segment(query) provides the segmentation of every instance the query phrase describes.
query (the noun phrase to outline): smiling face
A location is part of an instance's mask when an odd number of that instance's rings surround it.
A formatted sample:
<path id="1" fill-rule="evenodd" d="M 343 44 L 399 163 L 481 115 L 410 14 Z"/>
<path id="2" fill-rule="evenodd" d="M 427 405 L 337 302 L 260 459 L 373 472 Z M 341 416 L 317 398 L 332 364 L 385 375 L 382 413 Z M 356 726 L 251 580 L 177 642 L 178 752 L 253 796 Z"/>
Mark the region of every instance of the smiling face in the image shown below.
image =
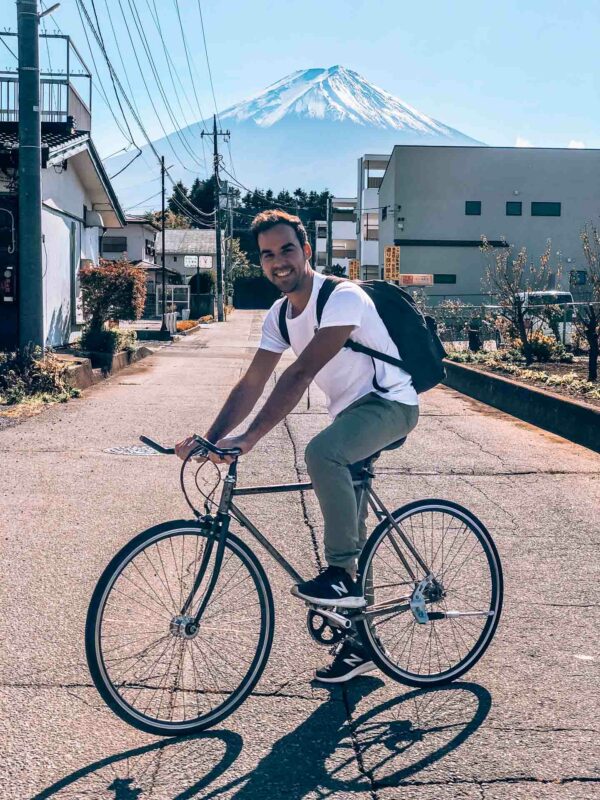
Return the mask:
<path id="1" fill-rule="evenodd" d="M 299 290 L 310 276 L 310 269 L 309 260 L 313 254 L 309 244 L 301 245 L 294 229 L 289 225 L 282 223 L 258 234 L 258 241 L 261 263 L 265 277 L 277 287 L 285 295 Z"/>

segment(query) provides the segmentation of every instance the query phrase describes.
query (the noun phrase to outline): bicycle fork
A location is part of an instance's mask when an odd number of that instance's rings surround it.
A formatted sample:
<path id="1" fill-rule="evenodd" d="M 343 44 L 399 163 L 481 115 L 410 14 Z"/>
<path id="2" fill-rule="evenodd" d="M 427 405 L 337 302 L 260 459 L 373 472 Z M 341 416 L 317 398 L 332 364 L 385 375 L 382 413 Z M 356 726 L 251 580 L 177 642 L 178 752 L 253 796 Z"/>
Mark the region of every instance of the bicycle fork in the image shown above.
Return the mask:
<path id="1" fill-rule="evenodd" d="M 192 587 L 182 607 L 180 615 L 174 617 L 170 624 L 170 630 L 173 635 L 185 638 L 192 638 L 197 634 L 200 621 L 204 612 L 209 604 L 220 573 L 229 527 L 230 517 L 228 512 L 233 490 L 236 483 L 236 470 L 237 464 L 234 460 L 230 466 L 225 480 L 218 511 L 212 520 L 212 529 L 209 535 L 204 553 Z M 193 616 L 189 614 L 194 598 L 206 575 L 216 541 L 217 547 L 212 572 L 205 592 L 197 612 Z"/>

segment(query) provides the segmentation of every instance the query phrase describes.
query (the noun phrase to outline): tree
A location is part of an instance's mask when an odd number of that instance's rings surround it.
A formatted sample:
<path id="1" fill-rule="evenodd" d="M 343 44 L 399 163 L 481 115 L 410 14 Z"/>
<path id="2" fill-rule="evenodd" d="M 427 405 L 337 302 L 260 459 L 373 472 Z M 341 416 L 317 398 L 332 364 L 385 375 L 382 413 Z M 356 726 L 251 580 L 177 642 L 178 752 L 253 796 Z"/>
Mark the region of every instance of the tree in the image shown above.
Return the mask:
<path id="1" fill-rule="evenodd" d="M 173 188 L 173 192 L 167 202 L 168 209 L 173 215 L 181 214 L 182 208 L 188 209 L 188 205 L 186 201 L 189 196 L 189 192 L 182 181 L 178 181 Z"/>
<path id="2" fill-rule="evenodd" d="M 600 330 L 600 229 L 591 223 L 587 223 L 580 233 L 585 260 L 587 264 L 587 278 L 591 291 L 589 302 L 577 306 L 574 322 L 578 331 L 586 340 L 589 346 L 588 361 L 588 381 L 598 381 L 598 365 Z"/>
<path id="3" fill-rule="evenodd" d="M 114 262 L 100 259 L 99 265 L 84 266 L 80 270 L 80 277 L 84 315 L 91 330 L 101 330 L 109 319 L 138 320 L 142 315 L 146 297 L 146 276 L 143 269 L 135 266 L 125 259 Z"/>
<path id="4" fill-rule="evenodd" d="M 188 217 L 182 214 L 176 214 L 169 210 L 167 210 L 165 214 L 165 228 L 170 229 L 190 229 L 191 227 L 190 221 Z M 159 210 L 155 212 L 149 212 L 145 215 L 147 220 L 160 227 L 162 222 L 162 214 Z"/>
<path id="5" fill-rule="evenodd" d="M 500 309 L 500 315 L 509 321 L 520 339 L 523 353 L 527 366 L 534 361 L 532 345 L 533 326 L 527 325 L 524 298 L 525 292 L 550 289 L 553 282 L 559 280 L 561 269 L 560 261 L 554 268 L 551 264 L 551 243 L 549 239 L 543 253 L 540 257 L 538 264 L 529 263 L 526 247 L 521 248 L 513 259 L 513 247 L 495 248 L 483 236 L 481 249 L 488 261 L 483 282 L 485 289 L 496 296 Z"/>
<path id="6" fill-rule="evenodd" d="M 193 184 L 189 196 L 190 200 L 194 207 L 191 213 L 196 214 L 197 220 L 192 222 L 194 227 L 204 227 L 210 224 L 210 220 L 203 217 L 198 217 L 198 212 L 194 209 L 198 209 L 205 214 L 212 214 L 215 209 L 215 177 L 211 176 L 205 180 L 196 179 Z"/>

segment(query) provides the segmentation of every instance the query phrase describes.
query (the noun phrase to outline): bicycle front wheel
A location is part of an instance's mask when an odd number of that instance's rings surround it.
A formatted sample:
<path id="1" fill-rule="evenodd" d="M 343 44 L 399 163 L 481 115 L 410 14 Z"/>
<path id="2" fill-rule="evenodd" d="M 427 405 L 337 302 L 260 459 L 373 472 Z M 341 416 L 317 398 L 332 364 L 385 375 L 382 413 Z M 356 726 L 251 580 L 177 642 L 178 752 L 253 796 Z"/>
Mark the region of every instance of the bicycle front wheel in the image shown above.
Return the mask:
<path id="1" fill-rule="evenodd" d="M 391 678 L 412 686 L 427 687 L 443 685 L 461 676 L 477 662 L 490 644 L 499 621 L 502 606 L 503 582 L 500 560 L 492 538 L 484 526 L 471 512 L 457 504 L 441 500 L 424 500 L 411 503 L 393 512 L 392 516 L 403 535 L 387 520 L 381 522 L 369 538 L 360 557 L 358 570 L 368 604 L 362 620 L 357 622 L 358 630 L 375 663 Z M 431 584 L 423 589 L 422 609 L 427 612 L 426 622 L 418 622 L 418 609 L 414 610 L 415 591 L 428 573 L 432 576 Z M 426 571 L 407 545 L 407 540 L 427 567 Z M 407 563 L 414 576 L 409 575 Z"/>
<path id="2" fill-rule="evenodd" d="M 262 566 L 246 545 L 234 535 L 228 535 L 218 580 L 196 632 L 190 633 L 181 622 L 182 607 L 191 590 L 210 539 L 208 529 L 194 521 L 176 521 L 156 526 L 138 535 L 116 555 L 104 571 L 93 594 L 87 617 L 85 638 L 87 659 L 93 681 L 107 705 L 126 722 L 144 731 L 160 735 L 181 735 L 195 733 L 214 725 L 232 713 L 245 699 L 259 679 L 266 664 L 272 643 L 274 622 L 272 593 Z M 205 578 L 196 591 L 190 613 L 198 609 L 212 571 L 217 545 L 212 550 Z"/>

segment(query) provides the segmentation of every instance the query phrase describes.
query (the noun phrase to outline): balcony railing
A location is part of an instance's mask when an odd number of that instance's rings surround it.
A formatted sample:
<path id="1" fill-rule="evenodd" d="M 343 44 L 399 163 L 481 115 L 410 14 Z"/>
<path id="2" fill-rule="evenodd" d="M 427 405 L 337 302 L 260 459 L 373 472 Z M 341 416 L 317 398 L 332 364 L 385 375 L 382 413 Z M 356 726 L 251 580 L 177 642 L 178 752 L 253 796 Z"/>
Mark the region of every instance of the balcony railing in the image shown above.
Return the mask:
<path id="1" fill-rule="evenodd" d="M 49 71 L 40 70 L 40 99 L 41 119 L 42 123 L 66 123 L 69 117 L 73 117 L 77 130 L 89 131 L 91 127 L 91 74 L 68 36 L 47 34 L 40 37 L 57 43 L 60 48 L 64 43 L 64 51 L 54 69 Z M 19 122 L 19 86 L 17 68 L 0 70 L 0 122 Z M 2 37 L 16 36 L 6 31 L 0 33 Z"/>

